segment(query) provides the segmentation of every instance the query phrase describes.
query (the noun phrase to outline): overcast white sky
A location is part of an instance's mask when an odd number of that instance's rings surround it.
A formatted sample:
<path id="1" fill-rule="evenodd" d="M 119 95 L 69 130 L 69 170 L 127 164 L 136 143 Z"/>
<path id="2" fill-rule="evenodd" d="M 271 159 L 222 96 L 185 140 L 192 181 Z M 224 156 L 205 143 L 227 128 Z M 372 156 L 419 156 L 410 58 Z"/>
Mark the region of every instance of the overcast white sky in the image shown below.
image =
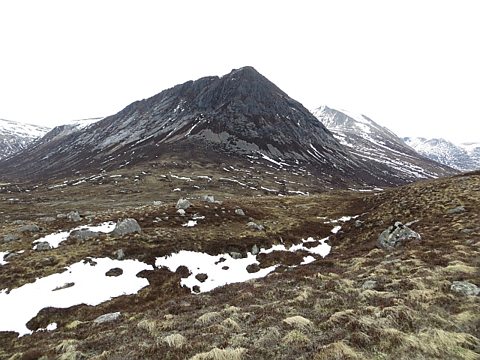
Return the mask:
<path id="1" fill-rule="evenodd" d="M 383 0 L 239 1 L 181 0 L 177 1 L 65 0 L 0 1 L 0 118 L 51 126 L 75 119 L 111 115 L 134 101 L 148 97 L 176 84 L 208 75 L 222 75 L 234 68 L 251 65 L 308 108 L 326 105 L 363 113 L 400 135 L 442 137 L 455 141 L 480 141 L 480 2 L 476 0 L 415 0 L 387 1 Z"/>

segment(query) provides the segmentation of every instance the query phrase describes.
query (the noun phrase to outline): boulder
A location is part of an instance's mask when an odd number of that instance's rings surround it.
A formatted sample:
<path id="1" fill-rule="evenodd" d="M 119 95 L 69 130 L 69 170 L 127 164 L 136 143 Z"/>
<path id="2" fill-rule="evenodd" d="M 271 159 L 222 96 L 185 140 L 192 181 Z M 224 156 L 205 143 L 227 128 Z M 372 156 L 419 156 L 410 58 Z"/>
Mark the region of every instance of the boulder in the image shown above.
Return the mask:
<path id="1" fill-rule="evenodd" d="M 114 252 L 114 256 L 118 259 L 116 260 L 123 260 L 125 258 L 125 254 L 123 249 L 119 249 Z"/>
<path id="2" fill-rule="evenodd" d="M 245 215 L 244 211 L 240 208 L 236 208 L 238 209 L 235 209 L 235 214 L 241 216 L 245 216 Z"/>
<path id="3" fill-rule="evenodd" d="M 192 205 L 188 200 L 184 198 L 180 198 L 177 202 L 176 207 L 177 209 L 181 209 L 185 210 L 191 206 Z"/>
<path id="4" fill-rule="evenodd" d="M 181 216 L 185 216 L 186 213 L 184 209 L 179 209 L 175 212 Z"/>
<path id="5" fill-rule="evenodd" d="M 462 295 L 469 296 L 477 296 L 480 292 L 480 288 L 474 284 L 471 283 L 466 281 L 454 281 L 451 286 L 450 289 L 453 291 Z"/>
<path id="6" fill-rule="evenodd" d="M 260 251 L 257 245 L 255 243 L 252 247 L 251 251 L 252 255 L 258 255 Z"/>
<path id="7" fill-rule="evenodd" d="M 137 221 L 135 219 L 131 218 L 127 218 L 118 222 L 117 223 L 114 230 L 112 231 L 112 235 L 115 236 L 123 236 L 127 234 L 135 233 L 139 233 L 141 232 L 141 228 Z"/>
<path id="8" fill-rule="evenodd" d="M 259 231 L 264 231 L 265 229 L 266 228 L 262 225 L 257 224 L 254 222 L 248 222 L 246 226 L 250 229 L 252 230 Z"/>
<path id="9" fill-rule="evenodd" d="M 234 259 L 240 259 L 244 257 L 241 253 L 232 251 L 232 252 L 229 253 L 230 256 Z"/>
<path id="10" fill-rule="evenodd" d="M 377 281 L 373 280 L 366 280 L 362 285 L 362 290 L 372 290 L 376 288 L 377 286 Z"/>
<path id="11" fill-rule="evenodd" d="M 18 231 L 23 233 L 30 232 L 37 232 L 41 229 L 35 224 L 26 224 L 28 225 L 24 225 L 18 228 Z"/>
<path id="12" fill-rule="evenodd" d="M 120 312 L 116 312 L 112 313 L 108 313 L 100 316 L 93 320 L 95 324 L 100 324 L 102 323 L 116 321 L 120 319 L 121 319 L 122 316 Z"/>
<path id="13" fill-rule="evenodd" d="M 14 234 L 6 234 L 5 236 L 4 234 L 3 241 L 5 242 L 9 242 L 18 240 L 21 238 L 18 235 Z"/>
<path id="14" fill-rule="evenodd" d="M 210 195 L 203 195 L 201 198 L 202 201 L 210 203 L 215 203 L 215 201 L 214 196 Z"/>
<path id="15" fill-rule="evenodd" d="M 417 233 L 402 223 L 397 221 L 395 224 L 389 227 L 380 234 L 378 238 L 378 245 L 382 248 L 387 250 L 391 250 L 397 247 L 401 246 L 408 240 L 421 240 L 421 236 Z"/>
<path id="16" fill-rule="evenodd" d="M 70 211 L 66 216 L 67 219 L 72 222 L 77 222 L 81 221 L 81 217 L 78 211 Z"/>
<path id="17" fill-rule="evenodd" d="M 450 209 L 447 211 L 447 214 L 459 214 L 465 212 L 466 210 L 464 206 L 457 206 L 457 207 Z"/>
<path id="18" fill-rule="evenodd" d="M 51 247 L 49 243 L 45 241 L 44 242 L 40 242 L 36 244 L 34 249 L 38 251 L 46 251 L 51 249 Z"/>
<path id="19" fill-rule="evenodd" d="M 100 232 L 98 232 L 92 231 L 88 229 L 78 229 L 80 230 L 75 230 L 70 233 L 70 237 L 80 241 L 84 241 L 89 239 L 98 237 L 100 234 Z"/>

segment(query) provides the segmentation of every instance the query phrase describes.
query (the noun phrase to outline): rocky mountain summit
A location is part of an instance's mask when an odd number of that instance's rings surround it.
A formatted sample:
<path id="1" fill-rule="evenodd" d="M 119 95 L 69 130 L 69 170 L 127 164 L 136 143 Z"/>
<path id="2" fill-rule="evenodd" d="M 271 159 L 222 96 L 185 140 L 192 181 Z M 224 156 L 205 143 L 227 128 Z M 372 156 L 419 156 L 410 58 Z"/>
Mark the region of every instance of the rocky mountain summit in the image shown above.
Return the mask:
<path id="1" fill-rule="evenodd" d="M 462 171 L 471 171 L 480 169 L 480 143 L 466 143 L 458 145 L 444 139 L 433 138 L 429 139 L 421 137 L 405 137 L 404 140 L 409 146 L 422 155 L 440 163 Z"/>
<path id="2" fill-rule="evenodd" d="M 404 143 L 405 142 L 390 130 L 378 124 L 371 119 L 364 115 L 356 114 L 343 110 L 336 110 L 326 106 L 322 106 L 312 111 L 312 112 L 318 119 L 324 125 L 332 132 L 337 140 L 354 154 L 359 157 L 364 161 L 380 164 L 396 169 L 398 176 L 412 180 L 420 178 L 432 178 L 454 173 L 450 167 L 440 165 L 438 162 L 433 161 L 418 153 Z"/>
<path id="3" fill-rule="evenodd" d="M 34 141 L 46 134 L 49 130 L 49 128 L 45 127 L 27 124 L 9 120 L 0 119 L 0 159 L 6 158 L 24 149 Z"/>
<path id="4" fill-rule="evenodd" d="M 206 162 L 228 163 L 235 159 L 241 159 L 246 167 L 250 164 L 262 164 L 275 170 L 310 174 L 327 187 L 341 187 L 354 186 L 367 187 L 397 185 L 422 177 L 431 177 L 449 173 L 448 169 L 440 167 L 432 162 L 411 165 L 408 170 L 402 169 L 404 163 L 395 161 L 383 162 L 361 157 L 349 148 L 339 143 L 325 127 L 304 107 L 251 67 L 236 69 L 221 77 L 213 76 L 187 82 L 166 90 L 150 98 L 133 103 L 118 113 L 72 133 L 67 129 L 56 129 L 39 142 L 13 159 L 0 164 L 4 177 L 17 179 L 32 178 L 62 177 L 68 174 L 81 174 L 112 170 L 159 159 L 175 158 L 182 161 L 198 157 Z"/>

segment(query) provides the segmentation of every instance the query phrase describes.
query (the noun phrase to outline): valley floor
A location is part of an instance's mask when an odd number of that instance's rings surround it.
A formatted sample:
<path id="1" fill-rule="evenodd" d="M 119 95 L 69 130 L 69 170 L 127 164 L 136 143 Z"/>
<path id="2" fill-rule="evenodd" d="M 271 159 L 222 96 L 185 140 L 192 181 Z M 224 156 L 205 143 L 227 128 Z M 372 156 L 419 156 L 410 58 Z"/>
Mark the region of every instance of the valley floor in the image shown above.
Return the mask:
<path id="1" fill-rule="evenodd" d="M 0 359 L 405 359 L 480 359 L 480 301 L 473 284 L 469 295 L 467 283 L 480 285 L 480 173 L 417 183 L 383 191 L 324 191 L 311 183 L 299 185 L 288 173 L 282 179 L 259 177 L 254 191 L 235 170 L 163 167 L 139 169 L 99 178 L 47 184 L 29 188 L 25 185 L 9 185 L 2 188 L 0 196 L 0 309 L 7 306 L 7 296 L 39 279 L 58 274 L 75 264 L 105 270 L 120 279 L 127 279 L 127 261 L 145 264 L 136 277 L 140 282 L 139 289 L 124 290 L 126 294 L 92 305 L 79 304 L 64 308 L 46 307 L 24 324 L 32 333 L 20 337 L 14 332 L 0 331 Z M 189 276 L 187 266 L 174 271 L 156 265 L 160 259 L 183 250 L 243 259 L 251 255 L 256 263 L 248 272 L 252 274 L 276 266 L 263 277 L 196 293 L 180 284 Z M 58 231 L 70 230 L 83 225 L 96 225 L 125 218 L 136 218 L 143 232 L 119 236 L 106 232 L 84 240 L 67 235 L 56 247 L 42 251 L 35 250 L 33 242 Z M 378 235 L 396 221 L 409 224 L 422 238 L 389 251 L 377 247 Z M 322 242 L 303 243 L 304 247 L 290 252 L 310 237 L 330 245 L 332 251 L 325 257 L 308 251 Z M 180 197 L 187 197 L 192 205 L 182 214 L 174 207 Z M 99 294 L 101 290 L 93 277 L 91 288 L 87 284 L 79 295 Z M 51 290 L 60 293 L 81 285 L 77 279 Z M 33 294 L 26 302 L 33 308 L 42 300 Z M 78 209 L 80 219 L 64 215 Z M 112 314 L 108 322 L 97 319 L 103 314 Z M 183 226 L 194 220 L 195 226 Z"/>

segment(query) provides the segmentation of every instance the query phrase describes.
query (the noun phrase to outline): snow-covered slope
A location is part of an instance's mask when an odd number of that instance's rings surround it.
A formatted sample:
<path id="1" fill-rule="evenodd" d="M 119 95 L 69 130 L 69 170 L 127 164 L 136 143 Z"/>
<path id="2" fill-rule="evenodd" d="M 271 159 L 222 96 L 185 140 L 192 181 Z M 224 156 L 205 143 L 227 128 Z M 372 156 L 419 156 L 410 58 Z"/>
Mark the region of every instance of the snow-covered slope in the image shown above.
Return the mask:
<path id="1" fill-rule="evenodd" d="M 49 130 L 49 128 L 8 120 L 0 119 L 0 159 L 8 157 L 27 147 L 30 143 L 46 134 Z"/>
<path id="2" fill-rule="evenodd" d="M 404 143 L 404 141 L 387 128 L 383 127 L 364 115 L 357 114 L 343 110 L 336 110 L 326 106 L 322 106 L 312 111 L 312 112 L 334 135 L 339 142 L 365 161 L 373 161 L 377 163 L 384 164 L 396 169 L 401 175 L 412 179 L 421 178 L 433 178 L 451 173 L 451 169 L 441 165 L 422 156 Z"/>
<path id="3" fill-rule="evenodd" d="M 462 171 L 468 171 L 480 169 L 480 143 L 467 143 L 457 145 L 444 139 L 439 139 L 435 138 L 429 139 L 421 137 L 405 137 L 404 140 L 407 144 L 421 154 L 433 160 Z"/>

